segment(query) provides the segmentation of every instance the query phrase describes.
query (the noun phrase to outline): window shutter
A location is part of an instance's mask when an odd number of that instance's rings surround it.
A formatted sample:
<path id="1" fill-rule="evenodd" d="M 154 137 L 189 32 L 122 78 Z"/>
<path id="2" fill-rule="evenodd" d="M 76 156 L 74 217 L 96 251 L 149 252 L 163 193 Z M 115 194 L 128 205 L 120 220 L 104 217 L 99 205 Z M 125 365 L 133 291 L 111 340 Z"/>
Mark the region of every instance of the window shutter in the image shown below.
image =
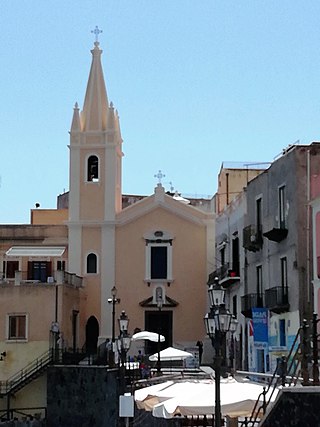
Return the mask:
<path id="1" fill-rule="evenodd" d="M 46 263 L 46 273 L 47 277 L 52 276 L 52 262 L 50 261 Z"/>
<path id="2" fill-rule="evenodd" d="M 33 263 L 30 261 L 28 261 L 28 265 L 27 278 L 28 280 L 32 280 L 33 278 Z"/>

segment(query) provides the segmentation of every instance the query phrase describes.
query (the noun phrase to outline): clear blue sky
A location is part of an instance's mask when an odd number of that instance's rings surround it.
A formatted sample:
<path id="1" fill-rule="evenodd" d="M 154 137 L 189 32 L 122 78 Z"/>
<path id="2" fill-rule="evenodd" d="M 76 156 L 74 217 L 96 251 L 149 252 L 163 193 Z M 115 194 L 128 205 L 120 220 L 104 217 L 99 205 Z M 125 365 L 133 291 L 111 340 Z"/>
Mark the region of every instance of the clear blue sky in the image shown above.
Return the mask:
<path id="1" fill-rule="evenodd" d="M 298 140 L 305 145 L 320 138 L 320 0 L 77 0 L 0 0 L 1 49 L 0 108 L 0 223 L 29 223 L 29 209 L 38 201 L 42 208 L 55 208 L 57 195 L 68 189 L 69 132 L 74 103 L 83 104 L 94 38 L 90 31 L 97 25 L 101 28 L 100 45 L 103 50 L 103 65 L 109 99 L 119 111 L 123 140 L 123 193 L 152 194 L 156 181 L 154 176 L 160 168 L 166 176 L 163 181 L 168 190 L 170 180 L 176 189 L 184 194 L 213 195 L 217 189 L 217 174 L 223 161 L 270 162 L 288 145 Z"/>

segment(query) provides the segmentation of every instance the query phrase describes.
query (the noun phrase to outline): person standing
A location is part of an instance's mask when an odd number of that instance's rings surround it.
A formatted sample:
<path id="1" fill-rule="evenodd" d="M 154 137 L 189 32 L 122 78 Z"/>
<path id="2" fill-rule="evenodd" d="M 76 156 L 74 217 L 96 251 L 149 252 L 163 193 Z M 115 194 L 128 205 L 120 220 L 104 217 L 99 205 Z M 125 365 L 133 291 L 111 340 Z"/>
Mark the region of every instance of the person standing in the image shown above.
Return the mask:
<path id="1" fill-rule="evenodd" d="M 198 348 L 199 360 L 199 365 L 201 365 L 203 350 L 203 342 L 199 340 L 196 344 Z"/>

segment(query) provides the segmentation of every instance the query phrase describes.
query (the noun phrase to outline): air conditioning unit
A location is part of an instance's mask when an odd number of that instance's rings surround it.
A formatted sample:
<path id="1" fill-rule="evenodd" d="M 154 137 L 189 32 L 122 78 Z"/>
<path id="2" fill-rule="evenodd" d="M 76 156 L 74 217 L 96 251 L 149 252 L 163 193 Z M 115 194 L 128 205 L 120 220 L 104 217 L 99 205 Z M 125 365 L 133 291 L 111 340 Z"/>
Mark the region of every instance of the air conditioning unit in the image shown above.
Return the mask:
<path id="1" fill-rule="evenodd" d="M 51 283 L 50 284 L 54 283 L 54 277 L 50 276 L 48 276 L 47 279 L 47 283 Z"/>

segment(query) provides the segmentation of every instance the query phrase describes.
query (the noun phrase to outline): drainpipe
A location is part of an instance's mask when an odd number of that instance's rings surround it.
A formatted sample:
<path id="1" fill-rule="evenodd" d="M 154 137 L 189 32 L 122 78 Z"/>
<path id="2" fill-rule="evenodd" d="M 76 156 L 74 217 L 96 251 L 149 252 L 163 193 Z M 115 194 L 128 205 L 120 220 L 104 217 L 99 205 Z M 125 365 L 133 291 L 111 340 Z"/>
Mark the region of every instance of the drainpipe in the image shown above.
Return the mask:
<path id="1" fill-rule="evenodd" d="M 306 218 L 307 223 L 306 224 L 306 251 L 307 259 L 306 272 L 307 294 L 307 301 L 310 307 L 310 305 L 312 294 L 312 290 L 311 288 L 312 284 L 310 284 L 310 150 L 307 150 L 307 178 L 306 176 L 307 182 L 307 193 Z"/>
<path id="2" fill-rule="evenodd" d="M 229 205 L 229 173 L 226 173 L 226 205 Z"/>

